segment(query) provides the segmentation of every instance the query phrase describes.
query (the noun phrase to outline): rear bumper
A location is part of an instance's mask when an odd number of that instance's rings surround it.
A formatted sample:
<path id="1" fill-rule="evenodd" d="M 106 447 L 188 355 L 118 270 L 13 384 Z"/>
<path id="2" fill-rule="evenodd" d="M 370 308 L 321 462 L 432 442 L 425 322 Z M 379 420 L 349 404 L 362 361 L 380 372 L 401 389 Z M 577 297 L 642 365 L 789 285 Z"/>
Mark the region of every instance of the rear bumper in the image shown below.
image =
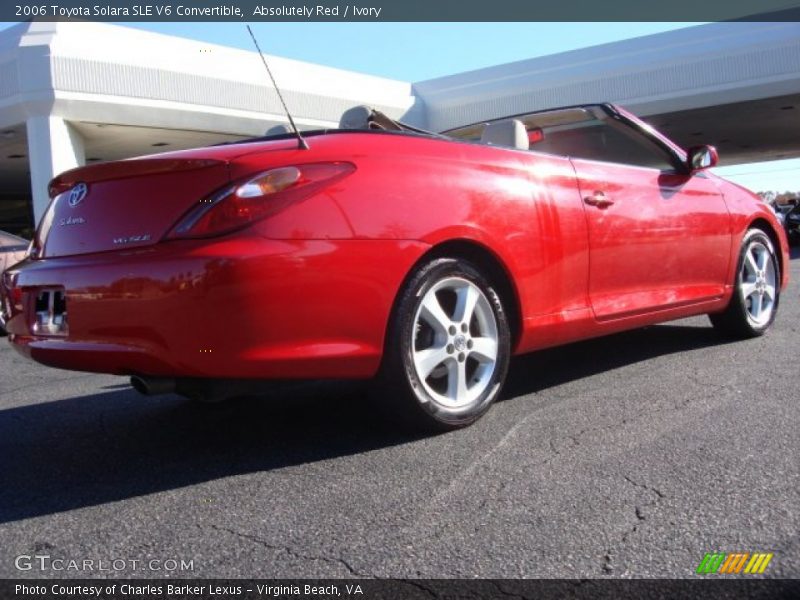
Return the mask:
<path id="1" fill-rule="evenodd" d="M 23 355 L 49 366 L 82 371 L 172 377 L 245 378 L 361 378 L 373 376 L 379 366 L 385 330 L 394 297 L 409 269 L 428 246 L 417 242 L 352 240 L 281 241 L 240 236 L 226 240 L 170 242 L 138 250 L 22 262 L 4 275 L 0 291 L 6 314 L 10 344 Z M 69 333 L 63 337 L 33 334 L 35 296 L 44 288 L 64 287 Z"/>

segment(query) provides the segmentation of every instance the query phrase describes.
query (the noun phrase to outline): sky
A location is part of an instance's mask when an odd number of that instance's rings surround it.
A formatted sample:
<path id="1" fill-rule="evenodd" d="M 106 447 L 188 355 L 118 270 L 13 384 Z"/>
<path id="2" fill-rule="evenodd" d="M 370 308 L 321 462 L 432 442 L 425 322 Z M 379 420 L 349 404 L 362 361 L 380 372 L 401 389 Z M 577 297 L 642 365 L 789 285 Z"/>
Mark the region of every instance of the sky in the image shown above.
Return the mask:
<path id="1" fill-rule="evenodd" d="M 258 22 L 251 25 L 261 47 L 265 53 L 386 77 L 415 82 L 460 72 L 666 31 L 699 23 L 414 23 L 304 23 Z M 123 25 L 250 50 L 254 47 L 244 25 L 240 23 L 118 23 Z"/>
<path id="2" fill-rule="evenodd" d="M 258 22 L 251 25 L 265 53 L 360 72 L 413 82 L 470 70 L 697 25 L 702 23 L 593 23 L 382 23 L 302 23 Z M 800 191 L 800 158 L 718 168 L 714 171 L 753 190 Z M 176 36 L 251 50 L 253 45 L 243 23 L 179 23 L 148 22 L 119 24 Z M 0 23 L 0 31 L 12 24 Z"/>

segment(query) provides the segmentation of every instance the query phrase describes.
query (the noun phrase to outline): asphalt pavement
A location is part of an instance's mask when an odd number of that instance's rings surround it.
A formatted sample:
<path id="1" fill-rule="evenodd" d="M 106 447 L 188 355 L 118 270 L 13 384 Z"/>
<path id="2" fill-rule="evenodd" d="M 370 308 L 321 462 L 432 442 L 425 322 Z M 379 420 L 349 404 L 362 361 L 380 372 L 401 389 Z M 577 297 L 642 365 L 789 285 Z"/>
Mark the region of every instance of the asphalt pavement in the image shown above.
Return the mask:
<path id="1" fill-rule="evenodd" d="M 277 391 L 267 398 L 238 400 L 214 407 L 198 406 L 175 396 L 142 398 L 121 378 L 53 370 L 24 360 L 0 339 L 0 577 L 413 577 L 692 577 L 705 552 L 773 552 L 765 577 L 800 577 L 800 255 L 795 248 L 790 289 L 784 293 L 775 327 L 765 337 L 741 343 L 720 339 L 703 316 L 537 353 L 514 360 L 503 399 L 471 429 L 436 436 L 413 437 L 376 418 L 362 384 L 310 384 Z"/>

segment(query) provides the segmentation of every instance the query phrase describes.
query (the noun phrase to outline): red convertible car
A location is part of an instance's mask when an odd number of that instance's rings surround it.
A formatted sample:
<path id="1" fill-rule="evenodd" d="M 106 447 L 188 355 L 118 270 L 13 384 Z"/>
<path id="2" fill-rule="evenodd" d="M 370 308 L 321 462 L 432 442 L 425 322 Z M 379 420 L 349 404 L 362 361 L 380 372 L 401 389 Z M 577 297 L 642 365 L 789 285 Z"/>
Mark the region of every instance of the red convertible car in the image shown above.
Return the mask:
<path id="1" fill-rule="evenodd" d="M 135 388 L 145 393 L 174 392 L 209 401 L 225 395 L 225 382 L 279 379 L 375 378 L 384 392 L 379 399 L 420 424 L 443 429 L 467 425 L 480 417 L 498 396 L 512 355 L 692 315 L 709 314 L 714 327 L 741 338 L 761 335 L 772 325 L 787 278 L 788 250 L 785 234 L 771 211 L 753 194 L 706 171 L 718 160 L 713 146 L 684 150 L 618 106 L 600 104 L 549 110 L 475 124 L 439 134 L 418 131 L 363 107 L 346 112 L 340 129 L 280 135 L 244 142 L 83 167 L 59 175 L 50 184 L 51 201 L 27 258 L 2 276 L 2 304 L 11 343 L 17 351 L 44 364 L 67 369 L 130 375 Z"/>

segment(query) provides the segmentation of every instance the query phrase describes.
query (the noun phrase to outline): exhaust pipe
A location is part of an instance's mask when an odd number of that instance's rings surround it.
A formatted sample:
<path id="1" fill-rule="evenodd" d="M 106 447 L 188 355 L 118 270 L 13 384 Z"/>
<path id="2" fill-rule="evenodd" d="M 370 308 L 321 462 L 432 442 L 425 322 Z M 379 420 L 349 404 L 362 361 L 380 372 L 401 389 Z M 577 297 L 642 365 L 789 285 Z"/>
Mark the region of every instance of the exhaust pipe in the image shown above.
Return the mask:
<path id="1" fill-rule="evenodd" d="M 176 380 L 172 378 L 155 378 L 135 376 L 131 376 L 130 381 L 131 386 L 142 395 L 151 396 L 170 393 L 176 391 Z"/>

